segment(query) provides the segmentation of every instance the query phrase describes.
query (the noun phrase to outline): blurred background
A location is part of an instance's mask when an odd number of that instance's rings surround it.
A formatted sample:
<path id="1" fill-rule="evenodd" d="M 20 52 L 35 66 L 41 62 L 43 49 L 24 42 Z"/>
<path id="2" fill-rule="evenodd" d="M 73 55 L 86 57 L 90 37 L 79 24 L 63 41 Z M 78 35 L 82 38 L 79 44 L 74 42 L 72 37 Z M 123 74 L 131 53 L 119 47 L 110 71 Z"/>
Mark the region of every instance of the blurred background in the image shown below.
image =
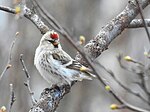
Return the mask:
<path id="1" fill-rule="evenodd" d="M 26 81 L 26 77 L 22 69 L 19 59 L 20 54 L 24 54 L 25 63 L 29 72 L 31 76 L 31 87 L 34 93 L 35 98 L 38 100 L 40 95 L 44 88 L 49 87 L 48 83 L 41 77 L 33 64 L 34 55 L 36 47 L 37 47 L 42 36 L 37 28 L 26 18 L 16 19 L 15 15 L 0 11 L 0 72 L 2 72 L 6 65 L 9 55 L 10 46 L 15 36 L 15 32 L 21 32 L 17 40 L 13 49 L 12 58 L 11 64 L 12 66 L 6 73 L 0 82 L 0 107 L 4 105 L 4 106 L 8 107 L 10 92 L 9 85 L 10 83 L 14 84 L 14 89 L 16 97 L 16 100 L 13 106 L 12 111 L 19 112 L 28 112 L 32 105 L 28 90 L 24 85 L 24 81 Z M 126 0 L 61 0 L 38 0 L 47 10 L 51 14 L 59 21 L 61 25 L 67 29 L 74 37 L 74 40 L 78 41 L 80 35 L 85 36 L 87 42 L 91 39 L 98 33 L 101 28 L 118 14 L 124 9 L 128 1 Z M 111 43 L 108 50 L 102 53 L 97 59 L 101 64 L 113 71 L 117 78 L 123 83 L 127 86 L 133 90 L 140 92 L 139 88 L 131 82 L 138 80 L 135 74 L 126 71 L 121 68 L 118 63 L 116 56 L 121 52 L 125 55 L 129 55 L 139 61 L 145 64 L 150 62 L 143 56 L 144 48 L 150 48 L 147 36 L 143 28 L 138 29 L 127 29 Z M 109 106 L 114 103 L 119 104 L 109 93 L 98 80 L 94 79 L 93 81 L 85 81 L 76 83 L 72 88 L 71 92 L 64 97 L 61 101 L 57 110 L 57 112 L 112 112 Z M 113 85 L 113 89 L 124 99 L 133 105 L 138 106 L 144 108 L 149 108 L 149 106 L 137 98 L 120 88 L 117 84 L 111 83 L 111 79 L 109 84 Z M 60 37 L 62 45 L 64 50 L 74 58 L 76 54 L 76 50 L 62 37 Z M 14 7 L 12 0 L 0 0 L 0 5 Z M 145 18 L 148 18 L 148 7 L 144 11 Z M 124 110 L 118 110 L 115 112 L 133 112 L 126 109 Z M 128 65 L 128 63 L 124 63 Z"/>

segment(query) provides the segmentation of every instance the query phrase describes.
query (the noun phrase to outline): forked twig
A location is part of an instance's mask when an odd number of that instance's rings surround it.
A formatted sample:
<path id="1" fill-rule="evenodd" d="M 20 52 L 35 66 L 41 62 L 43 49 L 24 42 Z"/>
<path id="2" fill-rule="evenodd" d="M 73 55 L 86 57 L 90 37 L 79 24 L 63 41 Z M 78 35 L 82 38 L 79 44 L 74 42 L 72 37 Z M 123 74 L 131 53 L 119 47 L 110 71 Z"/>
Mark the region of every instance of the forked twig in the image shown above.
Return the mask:
<path id="1" fill-rule="evenodd" d="M 131 71 L 130 72 L 135 74 L 139 77 L 141 81 L 139 82 L 133 82 L 136 84 L 143 90 L 144 93 L 145 91 L 146 96 L 147 94 L 148 99 L 144 101 L 147 102 L 148 105 L 150 105 L 150 93 L 147 87 L 146 77 L 149 77 L 145 75 L 146 71 L 147 70 L 145 65 L 140 62 L 136 61 L 133 59 L 129 60 L 131 61 L 128 61 L 134 63 L 138 65 L 137 67 L 142 67 L 142 70 L 141 70 L 137 72 L 136 69 L 129 69 L 129 67 L 127 67 L 123 64 L 121 62 L 122 57 L 123 58 L 121 54 L 118 56 L 117 57 L 118 61 L 121 67 L 125 70 Z M 132 92 L 130 90 L 121 84 L 120 80 L 119 82 L 115 77 L 113 77 L 116 81 L 117 82 L 121 85 L 122 85 L 122 86 L 124 89 L 128 89 L 128 91 Z M 140 96 L 141 98 L 141 96 L 137 94 L 137 96 Z M 143 99 L 142 99 L 143 101 L 145 100 Z M 136 66 L 135 64 L 134 66 Z"/>
<path id="2" fill-rule="evenodd" d="M 15 37 L 11 44 L 9 52 L 9 56 L 8 59 L 7 64 L 0 76 L 0 82 L 2 78 L 6 72 L 12 65 L 9 63 L 11 63 L 12 55 L 12 51 L 14 46 L 17 39 L 17 37 L 19 34 L 19 32 L 16 32 Z"/>
<path id="3" fill-rule="evenodd" d="M 120 86 L 128 92 L 131 93 L 131 94 L 136 96 L 146 103 L 149 104 L 150 102 L 147 100 L 140 94 L 132 90 L 120 82 L 116 77 L 112 71 L 108 70 L 105 68 L 105 69 L 112 77 Z"/>
<path id="4" fill-rule="evenodd" d="M 20 61 L 22 65 L 23 69 L 24 72 L 27 78 L 27 80 L 24 84 L 28 89 L 30 94 L 31 100 L 33 105 L 35 105 L 37 101 L 36 101 L 34 97 L 34 93 L 32 91 L 30 87 L 30 76 L 26 67 L 25 63 L 23 59 L 23 54 L 20 54 Z"/>

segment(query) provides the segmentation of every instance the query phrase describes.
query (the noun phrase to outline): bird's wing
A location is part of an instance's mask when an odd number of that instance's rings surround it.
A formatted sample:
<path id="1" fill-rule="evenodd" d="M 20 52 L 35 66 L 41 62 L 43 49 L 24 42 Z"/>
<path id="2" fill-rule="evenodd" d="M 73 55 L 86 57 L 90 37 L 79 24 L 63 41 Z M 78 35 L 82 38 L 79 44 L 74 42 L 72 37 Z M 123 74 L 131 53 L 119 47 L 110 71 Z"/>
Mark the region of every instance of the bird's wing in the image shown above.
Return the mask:
<path id="1" fill-rule="evenodd" d="M 52 53 L 53 60 L 54 59 L 61 62 L 62 65 L 69 63 L 71 60 L 71 58 L 68 54 L 61 50 L 58 50 Z"/>
<path id="2" fill-rule="evenodd" d="M 86 79 L 92 79 L 90 78 L 95 77 L 95 74 L 94 76 L 92 72 L 91 74 L 91 70 L 88 68 L 84 66 L 77 61 L 72 59 L 65 51 L 61 50 L 56 50 L 58 51 L 54 50 L 56 51 L 52 53 L 53 59 L 58 60 L 56 61 L 62 62 L 60 63 L 66 67 L 66 68 L 71 69 L 78 71 L 80 72 L 78 73 L 84 73 L 84 76 L 82 76 Z M 78 74 L 74 74 L 74 76 L 78 77 L 82 77 Z M 81 69 L 86 69 L 84 70 Z"/>
<path id="3" fill-rule="evenodd" d="M 72 69 L 85 73 L 86 75 L 92 78 L 93 77 L 97 77 L 92 73 L 94 72 L 90 69 L 84 66 L 77 61 L 75 60 L 73 60 L 71 64 L 65 67 Z"/>
<path id="4" fill-rule="evenodd" d="M 79 71 L 82 66 L 80 63 L 74 60 L 73 59 L 71 64 L 70 62 L 70 64 L 66 66 L 67 68 L 74 69 Z"/>
<path id="5" fill-rule="evenodd" d="M 53 59 L 54 59 L 61 62 L 62 64 L 68 68 L 76 70 L 78 70 L 84 65 L 82 65 L 78 62 L 77 61 L 72 59 L 65 51 L 61 50 L 56 50 L 58 51 L 54 50 L 56 51 L 52 53 Z"/>

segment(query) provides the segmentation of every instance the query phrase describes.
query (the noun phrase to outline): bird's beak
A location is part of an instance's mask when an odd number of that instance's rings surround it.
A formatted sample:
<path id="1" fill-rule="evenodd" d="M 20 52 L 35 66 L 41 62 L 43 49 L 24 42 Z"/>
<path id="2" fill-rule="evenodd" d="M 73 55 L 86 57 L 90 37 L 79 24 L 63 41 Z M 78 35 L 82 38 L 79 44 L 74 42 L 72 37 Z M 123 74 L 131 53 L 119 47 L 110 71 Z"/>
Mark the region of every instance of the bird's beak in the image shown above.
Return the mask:
<path id="1" fill-rule="evenodd" d="M 54 42 L 53 44 L 54 46 L 59 44 L 57 43 L 59 42 Z"/>
<path id="2" fill-rule="evenodd" d="M 59 43 L 56 39 L 53 44 L 55 46 L 59 44 Z"/>

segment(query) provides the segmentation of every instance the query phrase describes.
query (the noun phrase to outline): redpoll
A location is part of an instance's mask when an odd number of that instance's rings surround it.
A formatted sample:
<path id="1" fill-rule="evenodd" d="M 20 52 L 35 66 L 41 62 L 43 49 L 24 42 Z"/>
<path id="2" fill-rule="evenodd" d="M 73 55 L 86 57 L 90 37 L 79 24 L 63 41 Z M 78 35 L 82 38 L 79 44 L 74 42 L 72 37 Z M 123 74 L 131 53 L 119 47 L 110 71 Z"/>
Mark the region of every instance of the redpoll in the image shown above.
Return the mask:
<path id="1" fill-rule="evenodd" d="M 43 36 L 38 47 L 37 48 L 35 53 L 34 64 L 40 73 L 43 78 L 52 85 L 59 84 L 67 84 L 72 85 L 70 84 L 74 81 L 81 81 L 84 79 L 92 80 L 93 79 L 91 78 L 96 76 L 88 72 L 89 69 L 85 67 L 75 60 L 70 57 L 62 48 L 59 41 L 59 35 L 55 32 L 52 30 L 50 31 L 49 31 L 45 34 Z"/>

